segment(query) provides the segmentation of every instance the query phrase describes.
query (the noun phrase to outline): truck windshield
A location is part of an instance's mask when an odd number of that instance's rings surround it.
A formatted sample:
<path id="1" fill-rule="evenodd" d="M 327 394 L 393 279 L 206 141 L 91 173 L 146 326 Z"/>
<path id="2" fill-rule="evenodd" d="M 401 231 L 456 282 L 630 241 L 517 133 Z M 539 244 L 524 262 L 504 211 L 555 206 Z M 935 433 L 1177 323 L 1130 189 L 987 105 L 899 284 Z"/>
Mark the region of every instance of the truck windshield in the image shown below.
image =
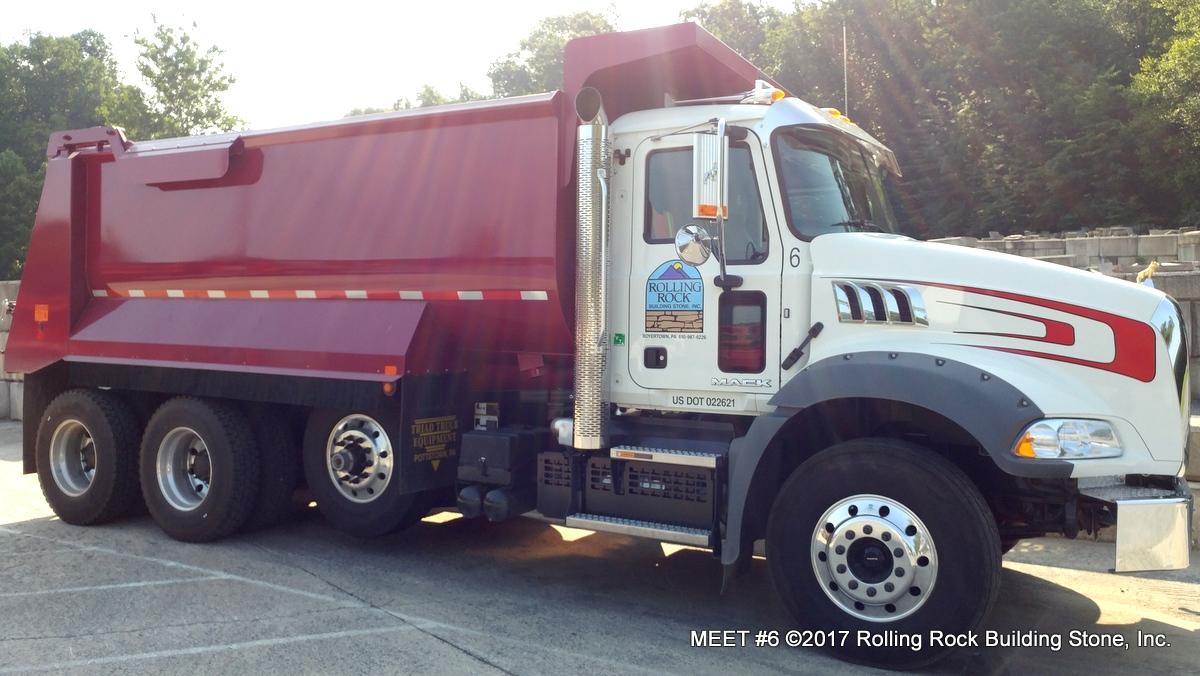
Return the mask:
<path id="1" fill-rule="evenodd" d="M 870 162 L 856 143 L 827 132 L 810 128 L 796 127 L 777 131 L 773 136 L 773 147 L 783 195 L 786 216 L 792 232 L 805 241 L 829 232 L 895 232 L 894 219 L 883 188 L 881 170 Z"/>

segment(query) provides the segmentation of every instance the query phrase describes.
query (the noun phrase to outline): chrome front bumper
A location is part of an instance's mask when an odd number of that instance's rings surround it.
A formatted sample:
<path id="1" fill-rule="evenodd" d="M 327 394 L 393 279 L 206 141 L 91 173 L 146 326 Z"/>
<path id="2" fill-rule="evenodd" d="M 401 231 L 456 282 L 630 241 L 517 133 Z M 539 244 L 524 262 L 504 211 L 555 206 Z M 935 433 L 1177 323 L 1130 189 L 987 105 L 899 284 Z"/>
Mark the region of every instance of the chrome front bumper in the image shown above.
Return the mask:
<path id="1" fill-rule="evenodd" d="M 1193 513 L 1193 500 L 1186 481 L 1179 479 L 1175 490 L 1128 486 L 1123 483 L 1106 485 L 1080 486 L 1080 494 L 1111 504 L 1116 509 L 1117 521 L 1115 572 L 1127 572 L 1184 569 L 1190 565 L 1190 536 Z"/>

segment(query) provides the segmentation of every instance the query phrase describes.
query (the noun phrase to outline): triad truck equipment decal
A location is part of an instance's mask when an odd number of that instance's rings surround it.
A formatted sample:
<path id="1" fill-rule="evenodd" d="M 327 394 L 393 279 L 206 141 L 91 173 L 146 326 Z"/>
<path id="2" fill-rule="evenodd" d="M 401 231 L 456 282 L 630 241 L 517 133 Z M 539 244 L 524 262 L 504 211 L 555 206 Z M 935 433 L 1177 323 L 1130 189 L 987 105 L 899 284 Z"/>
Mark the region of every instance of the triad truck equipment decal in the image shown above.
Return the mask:
<path id="1" fill-rule="evenodd" d="M 457 454 L 458 436 L 458 419 L 454 416 L 442 416 L 431 418 L 423 418 L 414 420 L 411 426 L 412 437 L 413 463 L 430 462 L 436 472 L 441 461 Z"/>
<path id="2" fill-rule="evenodd" d="M 646 287 L 645 331 L 657 333 L 703 333 L 704 283 L 698 270 L 674 258 L 659 265 L 649 276 Z"/>

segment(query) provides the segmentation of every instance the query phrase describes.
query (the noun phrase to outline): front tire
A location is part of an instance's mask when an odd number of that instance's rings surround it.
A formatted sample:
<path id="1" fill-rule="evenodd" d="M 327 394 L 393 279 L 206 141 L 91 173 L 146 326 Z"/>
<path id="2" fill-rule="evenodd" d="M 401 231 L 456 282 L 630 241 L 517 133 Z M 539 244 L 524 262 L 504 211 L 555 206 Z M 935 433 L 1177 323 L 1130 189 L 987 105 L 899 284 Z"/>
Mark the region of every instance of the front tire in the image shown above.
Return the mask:
<path id="1" fill-rule="evenodd" d="M 316 410 L 310 415 L 303 448 L 305 474 L 308 486 L 323 516 L 338 529 L 355 536 L 365 538 L 378 537 L 404 528 L 415 522 L 416 495 L 401 493 L 399 446 L 388 429 L 399 429 L 399 423 L 386 416 L 323 410 Z"/>
<path id="2" fill-rule="evenodd" d="M 54 399 L 46 409 L 39 423 L 36 444 L 36 463 L 40 486 L 47 502 L 58 517 L 65 522 L 77 525 L 90 525 L 110 521 L 126 514 L 139 499 L 138 476 L 136 467 L 140 428 L 130 407 L 121 399 L 110 392 L 77 389 L 65 392 Z"/>
<path id="3" fill-rule="evenodd" d="M 950 649 L 929 645 L 930 630 L 958 633 L 976 630 L 990 610 L 998 590 L 1000 574 L 1000 542 L 994 519 L 984 499 L 962 471 L 939 455 L 915 445 L 893 439 L 861 439 L 838 444 L 815 455 L 797 468 L 783 485 L 772 508 L 767 531 L 767 560 L 772 580 L 785 605 L 803 629 L 849 631 L 847 641 L 831 648 L 840 657 L 876 666 L 906 669 L 920 668 L 944 657 Z M 924 642 L 919 653 L 907 646 L 875 647 L 857 640 L 859 630 L 880 636 L 884 631 L 920 635 Z"/>
<path id="4" fill-rule="evenodd" d="M 186 397 L 178 397 L 165 402 L 151 417 L 143 438 L 140 459 L 140 473 L 145 502 L 156 523 L 172 538 L 188 542 L 213 541 L 230 535 L 246 522 L 255 504 L 259 481 L 258 453 L 250 424 L 242 411 L 229 403 Z"/>

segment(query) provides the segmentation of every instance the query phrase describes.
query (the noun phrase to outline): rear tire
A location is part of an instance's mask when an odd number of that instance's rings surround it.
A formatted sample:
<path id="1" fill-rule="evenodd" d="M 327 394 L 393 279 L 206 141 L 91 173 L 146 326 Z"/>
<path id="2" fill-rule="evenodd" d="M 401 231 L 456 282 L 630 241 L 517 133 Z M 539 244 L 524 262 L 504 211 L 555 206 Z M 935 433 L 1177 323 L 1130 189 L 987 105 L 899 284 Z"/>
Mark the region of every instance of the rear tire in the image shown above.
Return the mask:
<path id="1" fill-rule="evenodd" d="M 47 407 L 39 423 L 36 444 L 36 463 L 40 486 L 48 504 L 60 519 L 70 524 L 87 525 L 107 522 L 127 514 L 139 499 L 137 460 L 140 428 L 130 407 L 116 395 L 105 391 L 78 389 L 59 394 Z"/>
<path id="2" fill-rule="evenodd" d="M 398 429 L 400 423 L 389 416 L 324 410 L 314 410 L 308 420 L 303 449 L 305 474 L 309 490 L 316 500 L 318 509 L 333 526 L 354 536 L 365 538 L 377 537 L 411 526 L 417 519 L 412 516 L 419 509 L 415 494 L 402 494 L 400 477 L 391 475 L 400 468 L 399 446 L 390 430 Z M 333 455 L 349 448 L 356 455 L 345 472 L 334 468 Z"/>
<path id="3" fill-rule="evenodd" d="M 140 459 L 140 474 L 146 504 L 156 523 L 172 538 L 188 542 L 207 542 L 230 535 L 246 522 L 254 506 L 259 484 L 258 456 L 251 427 L 243 412 L 229 403 L 178 396 L 166 402 L 152 416 L 143 437 Z"/>
<path id="4" fill-rule="evenodd" d="M 300 454 L 291 427 L 281 411 L 272 408 L 254 412 L 250 417 L 258 452 L 259 482 L 257 501 L 252 513 L 243 527 L 244 532 L 270 528 L 284 521 L 288 516 L 293 506 L 292 499 L 298 483 Z"/>
<path id="5" fill-rule="evenodd" d="M 999 588 L 1001 544 L 992 514 L 976 488 L 959 468 L 935 453 L 909 443 L 890 439 L 861 439 L 838 444 L 815 455 L 796 469 L 783 485 L 772 508 L 767 531 L 767 562 L 775 588 L 798 624 L 814 631 L 849 631 L 845 644 L 830 647 L 839 657 L 875 666 L 904 669 L 920 668 L 944 657 L 951 649 L 929 646 L 930 630 L 958 633 L 976 630 L 990 610 Z M 878 635 L 885 631 L 921 635 L 923 648 L 860 646 L 856 640 L 859 630 Z"/>

